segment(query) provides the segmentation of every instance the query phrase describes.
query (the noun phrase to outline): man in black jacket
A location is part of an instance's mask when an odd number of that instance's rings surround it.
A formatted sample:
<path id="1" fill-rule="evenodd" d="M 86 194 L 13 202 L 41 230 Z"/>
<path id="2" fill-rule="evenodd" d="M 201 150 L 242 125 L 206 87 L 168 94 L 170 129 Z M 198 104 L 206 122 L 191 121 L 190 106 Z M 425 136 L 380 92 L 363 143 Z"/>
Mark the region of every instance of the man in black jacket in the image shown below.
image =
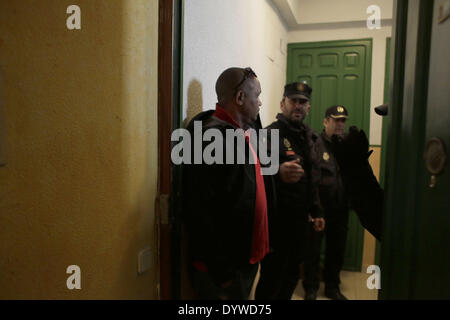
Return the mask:
<path id="1" fill-rule="evenodd" d="M 326 237 L 326 244 L 324 277 L 326 289 L 324 295 L 333 300 L 347 300 L 345 296 L 339 290 L 340 279 L 339 274 L 342 267 L 345 251 L 348 227 L 349 203 L 340 172 L 339 166 L 335 158 L 332 139 L 333 135 L 343 136 L 345 130 L 348 113 L 344 106 L 332 106 L 326 110 L 325 116 L 323 121 L 324 129 L 320 137 L 319 150 L 321 157 L 320 168 L 321 166 L 320 197 L 321 204 L 324 209 L 326 224 L 325 232 L 317 232 L 310 227 L 308 234 L 309 242 L 307 253 L 304 265 L 304 277 L 303 286 L 305 290 L 305 300 L 315 300 L 317 296 L 317 291 L 319 287 L 319 274 L 320 254 L 322 241 L 324 234 Z"/>
<path id="2" fill-rule="evenodd" d="M 260 127 L 258 115 L 261 104 L 260 98 L 261 90 L 260 84 L 252 69 L 231 68 L 224 71 L 218 79 L 216 85 L 218 100 L 216 110 L 203 112 L 196 116 L 187 127 L 191 135 L 210 133 L 219 134 L 223 139 L 223 159 L 228 159 L 229 153 L 234 150 L 232 158 L 234 164 L 217 163 L 209 164 L 184 164 L 183 169 L 183 219 L 188 241 L 189 264 L 191 267 L 192 283 L 199 299 L 248 299 L 253 282 L 257 272 L 258 263 L 269 251 L 268 216 L 268 206 L 264 178 L 261 172 L 261 166 L 250 140 L 246 138 L 242 149 L 237 142 L 240 138 L 244 139 L 245 130 Z M 238 134 L 237 138 L 231 141 L 226 138 L 228 129 Z M 202 157 L 206 149 L 204 144 L 197 156 Z M 240 155 L 246 159 L 243 164 L 236 163 Z M 197 129 L 200 121 L 202 125 L 201 130 Z M 256 158 L 253 163 L 251 157 Z"/>
<path id="3" fill-rule="evenodd" d="M 303 121 L 311 109 L 310 102 L 312 89 L 305 83 L 292 83 L 285 86 L 284 95 L 280 105 L 282 113 L 277 115 L 277 120 L 268 127 L 271 131 L 279 129 L 279 148 L 280 166 L 279 172 L 275 177 L 275 184 L 277 203 L 276 214 L 270 216 L 270 237 L 273 250 L 262 262 L 260 276 L 255 295 L 256 299 L 276 299 L 287 300 L 291 298 L 300 278 L 300 265 L 304 256 L 305 237 L 310 215 L 315 218 L 314 222 L 318 230 L 323 230 L 325 222 L 321 215 L 318 192 L 320 173 L 317 145 L 318 135 Z"/>

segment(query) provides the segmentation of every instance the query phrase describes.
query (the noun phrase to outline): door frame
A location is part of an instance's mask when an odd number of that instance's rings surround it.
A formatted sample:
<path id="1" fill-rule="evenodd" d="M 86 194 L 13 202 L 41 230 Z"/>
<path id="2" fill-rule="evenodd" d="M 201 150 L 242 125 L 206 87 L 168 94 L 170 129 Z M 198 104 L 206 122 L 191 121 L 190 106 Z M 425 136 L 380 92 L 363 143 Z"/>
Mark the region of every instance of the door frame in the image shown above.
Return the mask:
<path id="1" fill-rule="evenodd" d="M 383 117 L 382 120 L 382 145 L 381 143 L 382 149 L 380 169 L 380 184 L 383 188 L 385 184 L 385 177 L 386 155 L 387 144 L 388 130 L 388 121 L 386 117 Z M 387 36 L 386 41 L 386 48 L 385 71 L 384 94 L 384 103 L 387 104 L 389 103 L 389 75 L 391 63 L 391 48 L 392 38 Z"/>
<path id="2" fill-rule="evenodd" d="M 177 213 L 176 201 L 178 192 L 179 169 L 172 165 L 171 158 L 171 135 L 174 130 L 180 127 L 180 113 L 182 82 L 182 29 L 184 0 L 159 0 L 158 80 L 158 196 L 156 202 L 157 223 L 159 242 L 158 248 L 159 270 L 159 300 L 179 299 L 180 293 L 180 234 Z"/>
<path id="3" fill-rule="evenodd" d="M 395 0 L 393 15 L 394 19 L 391 49 L 390 88 L 389 98 L 388 130 L 389 134 L 386 163 L 385 188 L 385 197 L 383 221 L 383 249 L 381 253 L 381 284 L 380 299 L 409 299 L 413 298 L 416 263 L 415 250 L 417 239 L 416 226 L 420 212 L 422 176 L 423 157 L 425 140 L 425 123 L 427 108 L 429 56 L 430 55 L 431 33 L 434 1 L 424 0 Z"/>
<path id="4" fill-rule="evenodd" d="M 387 149 L 388 127 L 388 121 L 385 115 L 382 119 L 382 136 L 380 170 L 380 179 L 379 179 L 381 187 L 384 188 L 385 184 L 386 159 Z M 386 48 L 385 71 L 384 94 L 384 103 L 387 104 L 389 103 L 389 73 L 391 62 L 390 53 L 391 55 L 391 37 L 386 37 Z M 376 242 L 375 255 L 375 265 L 380 266 L 381 262 L 381 242 L 377 240 Z"/>

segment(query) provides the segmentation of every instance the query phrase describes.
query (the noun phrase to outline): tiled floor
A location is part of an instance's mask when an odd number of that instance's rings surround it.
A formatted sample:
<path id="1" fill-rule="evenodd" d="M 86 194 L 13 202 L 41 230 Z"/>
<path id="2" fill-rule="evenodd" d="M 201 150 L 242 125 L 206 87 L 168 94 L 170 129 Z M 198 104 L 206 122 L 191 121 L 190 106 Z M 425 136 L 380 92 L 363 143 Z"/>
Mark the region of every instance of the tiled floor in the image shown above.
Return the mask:
<path id="1" fill-rule="evenodd" d="M 342 283 L 340 288 L 342 293 L 350 300 L 378 300 L 377 298 L 378 294 L 377 290 L 369 290 L 366 283 L 369 276 L 370 275 L 358 272 L 353 272 L 341 271 L 341 279 Z M 303 300 L 304 296 L 303 286 L 300 281 L 294 293 L 292 300 Z M 324 284 L 322 281 L 318 293 L 318 300 L 330 300 L 324 296 Z M 255 284 L 250 297 L 254 300 L 254 292 L 257 282 L 259 278 L 259 272 L 255 280 Z"/>
<path id="2" fill-rule="evenodd" d="M 357 272 L 353 272 L 341 271 L 341 279 L 342 283 L 340 287 L 342 294 L 346 296 L 350 300 L 378 300 L 378 294 L 377 290 L 369 290 L 367 287 L 367 280 L 370 275 L 362 273 Z M 303 300 L 304 296 L 304 291 L 300 281 L 293 296 L 292 300 Z M 318 300 L 330 300 L 324 296 L 324 284 L 322 281 L 318 292 Z"/>

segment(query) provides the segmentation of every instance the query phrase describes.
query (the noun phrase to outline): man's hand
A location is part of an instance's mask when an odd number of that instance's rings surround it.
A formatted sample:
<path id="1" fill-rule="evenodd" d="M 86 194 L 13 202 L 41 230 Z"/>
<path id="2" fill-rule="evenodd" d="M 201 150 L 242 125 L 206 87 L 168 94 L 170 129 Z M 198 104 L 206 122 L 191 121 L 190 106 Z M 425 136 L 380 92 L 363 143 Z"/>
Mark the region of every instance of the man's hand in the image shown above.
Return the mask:
<path id="1" fill-rule="evenodd" d="M 283 182 L 292 184 L 297 182 L 301 180 L 301 179 L 304 175 L 304 171 L 302 167 L 299 163 L 300 163 L 300 159 L 297 159 L 292 161 L 283 163 L 280 168 L 280 177 Z"/>

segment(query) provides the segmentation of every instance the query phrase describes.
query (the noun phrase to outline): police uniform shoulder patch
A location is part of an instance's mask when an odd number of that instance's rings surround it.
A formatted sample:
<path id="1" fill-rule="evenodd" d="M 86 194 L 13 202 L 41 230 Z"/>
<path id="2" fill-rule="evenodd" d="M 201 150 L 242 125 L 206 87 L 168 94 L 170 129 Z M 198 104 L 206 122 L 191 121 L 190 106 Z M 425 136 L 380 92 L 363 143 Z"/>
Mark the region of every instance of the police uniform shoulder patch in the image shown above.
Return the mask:
<path id="1" fill-rule="evenodd" d="M 329 161 L 330 159 L 330 154 L 329 156 L 328 152 L 324 152 L 323 157 L 323 158 L 325 161 Z"/>

